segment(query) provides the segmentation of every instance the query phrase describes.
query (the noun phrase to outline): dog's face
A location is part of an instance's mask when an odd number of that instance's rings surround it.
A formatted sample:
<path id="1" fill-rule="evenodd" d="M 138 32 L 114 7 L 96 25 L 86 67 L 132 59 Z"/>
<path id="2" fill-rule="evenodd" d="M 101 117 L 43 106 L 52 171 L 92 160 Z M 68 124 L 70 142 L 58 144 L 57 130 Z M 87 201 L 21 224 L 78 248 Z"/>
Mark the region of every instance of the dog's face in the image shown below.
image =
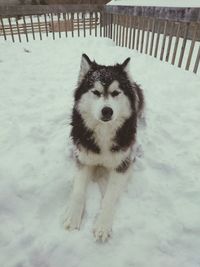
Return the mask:
<path id="1" fill-rule="evenodd" d="M 99 65 L 95 62 L 91 62 L 89 58 L 84 54 L 82 57 L 80 74 L 79 75 L 79 86 L 75 93 L 76 107 L 87 123 L 90 128 L 91 128 L 98 123 L 105 123 L 110 124 L 115 122 L 122 123 L 129 117 L 130 117 L 133 111 L 133 107 L 132 102 L 134 101 L 134 97 L 130 82 L 126 70 L 127 66 L 131 58 L 126 59 L 123 64 L 118 64 L 114 66 L 105 66 Z"/>

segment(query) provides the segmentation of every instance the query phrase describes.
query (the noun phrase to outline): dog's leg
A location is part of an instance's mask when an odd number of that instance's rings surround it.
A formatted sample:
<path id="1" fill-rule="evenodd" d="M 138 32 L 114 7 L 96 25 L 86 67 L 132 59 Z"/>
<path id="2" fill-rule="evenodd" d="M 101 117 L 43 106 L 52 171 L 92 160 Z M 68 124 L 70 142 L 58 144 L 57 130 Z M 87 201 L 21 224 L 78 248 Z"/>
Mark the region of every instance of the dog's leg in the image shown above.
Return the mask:
<path id="1" fill-rule="evenodd" d="M 94 227 L 94 235 L 96 240 L 100 240 L 104 242 L 105 241 L 110 237 L 114 212 L 116 202 L 119 197 L 120 193 L 123 189 L 125 185 L 130 174 L 130 170 L 128 170 L 124 173 L 120 173 L 116 171 L 112 171 L 109 178 L 107 187 L 104 198 L 103 197 L 102 203 L 101 210 Z"/>
<path id="2" fill-rule="evenodd" d="M 65 228 L 70 230 L 79 229 L 80 227 L 82 217 L 85 205 L 85 195 L 88 182 L 91 176 L 91 172 L 92 170 L 90 167 L 86 166 L 82 166 L 79 168 L 78 166 L 77 171 L 77 172 L 74 179 L 74 183 L 70 201 L 69 206 L 67 212 L 66 219 L 64 223 Z"/>
<path id="3" fill-rule="evenodd" d="M 95 178 L 98 184 L 102 197 L 104 197 L 106 190 L 108 182 L 108 173 L 105 168 L 101 167 L 98 167 L 97 169 L 96 167 Z"/>
<path id="4" fill-rule="evenodd" d="M 106 178 L 102 177 L 101 176 L 98 180 L 97 178 L 97 181 L 101 194 L 102 197 L 104 197 L 106 190 L 108 182 Z"/>

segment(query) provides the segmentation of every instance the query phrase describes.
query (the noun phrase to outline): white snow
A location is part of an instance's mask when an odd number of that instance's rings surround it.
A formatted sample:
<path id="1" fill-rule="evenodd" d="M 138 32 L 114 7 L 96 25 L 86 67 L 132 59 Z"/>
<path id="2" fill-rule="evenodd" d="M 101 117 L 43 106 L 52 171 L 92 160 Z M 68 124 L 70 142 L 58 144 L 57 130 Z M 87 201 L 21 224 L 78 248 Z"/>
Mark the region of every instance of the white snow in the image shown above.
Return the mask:
<path id="1" fill-rule="evenodd" d="M 126 267 L 130 266 L 141 267 L 200 267 L 200 214 L 199 210 L 200 198 L 200 143 L 199 139 L 200 125 L 200 76 L 128 49 L 117 47 L 109 39 L 89 38 L 72 38 L 56 40 L 49 39 L 22 44 L 0 41 L 0 196 L 0 267 L 103 267 Z M 69 127 L 70 115 L 73 102 L 73 92 L 76 84 L 81 55 L 84 52 L 101 64 L 111 64 L 122 61 L 127 57 L 131 56 L 131 71 L 134 78 L 143 87 L 146 100 L 146 127 L 138 130 L 138 141 L 141 146 L 141 156 L 136 160 L 133 176 L 118 204 L 113 227 L 113 238 L 106 244 L 95 243 L 92 234 L 92 226 L 100 204 L 100 195 L 97 185 L 92 183 L 89 188 L 86 211 L 80 231 L 66 232 L 62 224 L 72 185 L 73 163 L 70 157 Z"/>
<path id="2" fill-rule="evenodd" d="M 113 0 L 106 5 L 122 5 L 127 6 L 125 5 L 134 6 L 154 6 L 173 7 L 200 7 L 200 1 L 198 0 Z"/>

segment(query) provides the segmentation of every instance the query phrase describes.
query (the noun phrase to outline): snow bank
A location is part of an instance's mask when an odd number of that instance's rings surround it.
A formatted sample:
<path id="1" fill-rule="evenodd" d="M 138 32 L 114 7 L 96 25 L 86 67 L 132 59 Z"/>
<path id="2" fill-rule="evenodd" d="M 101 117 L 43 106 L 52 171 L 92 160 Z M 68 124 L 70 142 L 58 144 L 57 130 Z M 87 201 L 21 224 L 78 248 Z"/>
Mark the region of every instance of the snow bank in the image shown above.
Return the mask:
<path id="1" fill-rule="evenodd" d="M 189 0 L 191 1 L 185 0 L 175 0 L 177 1 L 171 0 L 113 0 L 106 5 L 122 5 L 127 6 L 125 5 L 134 6 L 156 6 L 173 7 L 200 7 L 200 1 L 198 0 Z"/>
<path id="2" fill-rule="evenodd" d="M 0 267 L 7 267 L 90 267 L 97 266 L 126 267 L 130 266 L 143 267 L 153 266 L 178 267 L 198 267 L 200 263 L 200 215 L 199 211 L 200 195 L 199 165 L 200 159 L 199 123 L 200 113 L 200 77 L 150 57 L 125 48 L 117 47 L 108 39 L 75 38 L 69 39 L 36 41 L 24 44 L 0 41 L 0 126 L 0 252 Z M 111 64 L 122 61 L 131 55 L 131 71 L 134 78 L 143 87 L 146 100 L 146 113 L 147 127 L 138 131 L 138 141 L 142 147 L 141 157 L 137 159 L 133 176 L 118 205 L 113 228 L 113 238 L 106 244 L 95 243 L 92 234 L 92 225 L 100 203 L 100 194 L 96 184 L 91 184 L 88 191 L 87 208 L 80 231 L 66 232 L 62 224 L 72 185 L 73 163 L 70 157 L 70 146 L 68 135 L 70 130 L 69 121 L 73 100 L 72 96 L 76 83 L 81 55 L 84 52 L 101 64 Z"/>

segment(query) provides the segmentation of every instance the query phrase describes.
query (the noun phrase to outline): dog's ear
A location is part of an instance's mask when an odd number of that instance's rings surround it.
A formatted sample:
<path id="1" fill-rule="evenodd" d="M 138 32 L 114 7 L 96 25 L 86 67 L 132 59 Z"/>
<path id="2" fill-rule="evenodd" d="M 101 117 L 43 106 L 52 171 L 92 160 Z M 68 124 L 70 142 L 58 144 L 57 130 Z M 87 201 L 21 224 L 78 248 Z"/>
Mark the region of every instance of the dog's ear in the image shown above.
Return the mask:
<path id="1" fill-rule="evenodd" d="M 85 73 L 86 74 L 89 70 L 92 64 L 91 60 L 89 58 L 86 54 L 82 54 L 81 64 L 81 68 Z"/>
<path id="2" fill-rule="evenodd" d="M 129 63 L 131 58 L 129 56 L 121 65 L 122 68 L 126 71 L 127 71 L 129 67 Z"/>
<path id="3" fill-rule="evenodd" d="M 88 56 L 86 54 L 82 54 L 81 64 L 80 66 L 79 81 L 79 83 L 90 69 L 92 64 L 92 63 Z"/>

